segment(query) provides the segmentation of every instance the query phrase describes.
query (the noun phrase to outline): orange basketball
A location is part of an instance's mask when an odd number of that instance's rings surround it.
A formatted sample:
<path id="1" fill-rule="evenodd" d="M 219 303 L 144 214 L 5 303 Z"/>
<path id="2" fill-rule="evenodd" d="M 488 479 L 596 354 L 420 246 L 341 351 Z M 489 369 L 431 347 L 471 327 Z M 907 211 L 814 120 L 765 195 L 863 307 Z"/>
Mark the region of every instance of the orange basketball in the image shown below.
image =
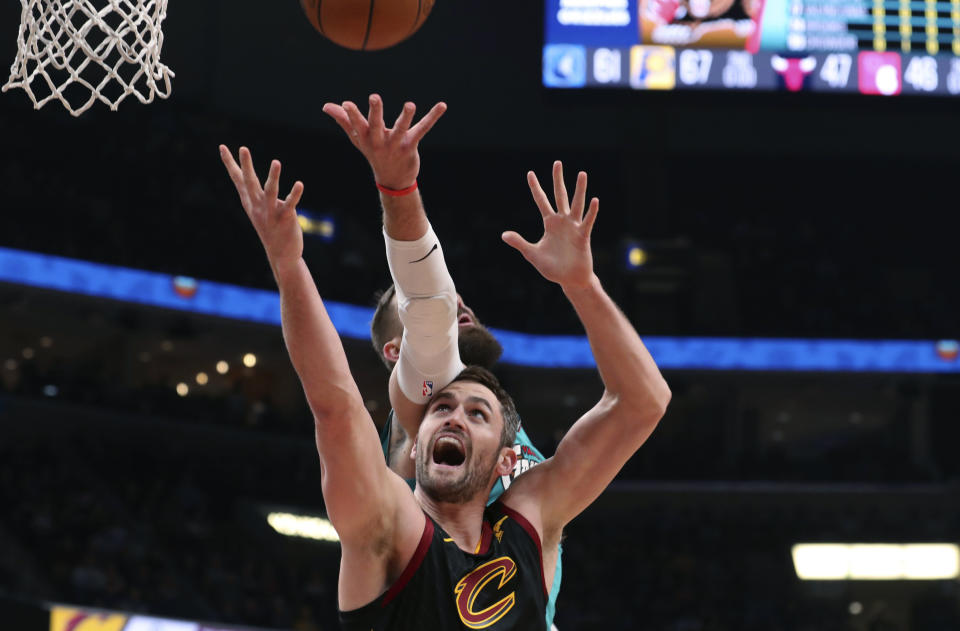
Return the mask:
<path id="1" fill-rule="evenodd" d="M 323 35 L 339 45 L 356 50 L 378 50 L 390 47 L 406 39 L 419 29 L 431 11 L 435 0 L 301 0 L 301 5 L 314 27 Z"/>

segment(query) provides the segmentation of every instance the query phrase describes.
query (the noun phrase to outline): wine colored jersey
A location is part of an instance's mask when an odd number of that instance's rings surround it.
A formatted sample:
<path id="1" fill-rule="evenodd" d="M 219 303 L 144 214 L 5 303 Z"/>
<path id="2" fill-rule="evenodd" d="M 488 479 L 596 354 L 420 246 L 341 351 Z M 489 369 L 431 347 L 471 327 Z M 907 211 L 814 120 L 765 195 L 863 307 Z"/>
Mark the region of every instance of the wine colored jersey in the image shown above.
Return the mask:
<path id="1" fill-rule="evenodd" d="M 382 595 L 364 607 L 339 614 L 343 631 L 458 631 L 466 629 L 541 631 L 547 630 L 544 612 L 548 597 L 543 572 L 541 542 L 535 530 L 522 515 L 498 502 L 487 507 L 482 528 L 482 536 L 475 553 L 463 552 L 443 529 L 427 515 L 420 544 L 400 578 Z"/>
<path id="2" fill-rule="evenodd" d="M 514 447 L 517 458 L 516 465 L 510 475 L 500 477 L 494 484 L 488 499 L 488 505 L 493 504 L 518 476 L 544 461 L 544 457 L 533 444 L 521 425 L 517 431 Z M 552 627 L 555 614 L 557 600 L 562 580 L 562 545 L 558 550 L 558 557 L 551 590 L 545 611 L 546 624 L 548 629 Z M 383 453 L 389 466 L 390 460 L 390 445 L 392 438 L 392 427 L 395 413 L 391 410 L 384 425 L 380 431 L 380 436 Z M 406 480 L 412 490 L 415 486 L 415 480 Z"/>

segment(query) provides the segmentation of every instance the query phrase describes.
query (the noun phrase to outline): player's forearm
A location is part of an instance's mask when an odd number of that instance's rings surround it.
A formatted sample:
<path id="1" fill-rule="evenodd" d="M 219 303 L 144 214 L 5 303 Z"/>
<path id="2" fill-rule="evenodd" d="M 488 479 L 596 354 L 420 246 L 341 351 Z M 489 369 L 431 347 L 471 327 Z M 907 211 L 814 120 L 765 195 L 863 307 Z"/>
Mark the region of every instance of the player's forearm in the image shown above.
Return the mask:
<path id="1" fill-rule="evenodd" d="M 433 389 L 443 387 L 464 368 L 459 356 L 457 316 L 458 306 L 455 286 L 446 265 L 439 241 L 428 224 L 424 233 L 420 238 L 410 241 L 393 239 L 385 230 L 385 242 L 389 267 L 396 289 L 399 318 L 404 327 L 399 360 L 394 374 L 398 387 L 409 401 L 417 405 L 423 405 L 429 400 Z M 411 431 L 410 419 L 401 419 L 405 429 Z"/>
<path id="2" fill-rule="evenodd" d="M 424 236 L 428 229 L 429 225 L 419 190 L 416 190 L 409 194 L 397 197 L 388 195 L 381 192 L 380 197 L 383 210 L 383 220 L 384 230 L 389 237 L 401 241 L 414 241 Z"/>
<path id="3" fill-rule="evenodd" d="M 309 404 L 314 415 L 318 419 L 336 415 L 357 402 L 360 396 L 352 375 L 338 334 L 331 321 L 305 262 L 301 258 L 279 266 L 273 266 L 280 293 L 283 336 L 293 365 L 301 381 Z"/>
<path id="4" fill-rule="evenodd" d="M 636 408 L 638 413 L 655 421 L 662 416 L 671 397 L 670 390 L 654 361 L 632 325 L 603 288 L 595 274 L 585 287 L 563 289 L 575 309 L 586 331 L 601 378 L 609 395 L 613 395 L 618 402 Z"/>

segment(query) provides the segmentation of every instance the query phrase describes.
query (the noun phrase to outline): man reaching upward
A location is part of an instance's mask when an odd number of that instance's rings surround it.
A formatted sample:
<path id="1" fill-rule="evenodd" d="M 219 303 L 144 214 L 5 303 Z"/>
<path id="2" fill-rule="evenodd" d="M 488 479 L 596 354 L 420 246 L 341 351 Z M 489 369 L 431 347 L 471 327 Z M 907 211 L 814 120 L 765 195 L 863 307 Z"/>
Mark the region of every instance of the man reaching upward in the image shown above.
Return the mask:
<path id="1" fill-rule="evenodd" d="M 427 218 L 418 184 L 420 165 L 419 143 L 446 111 L 446 104 L 438 103 L 414 126 L 415 103 L 406 102 L 392 129 L 385 126 L 382 99 L 376 93 L 369 96 L 368 116 L 364 116 L 354 102 L 326 103 L 322 109 L 344 130 L 349 140 L 367 159 L 380 193 L 387 260 L 394 283 L 380 298 L 370 328 L 375 350 L 390 370 L 389 391 L 391 410 L 381 430 L 381 441 L 388 466 L 414 486 L 414 462 L 410 456 L 425 406 L 434 392 L 444 388 L 469 364 L 491 368 L 502 352 L 501 345 L 464 303 L 445 264 L 442 246 Z M 496 501 L 516 477 L 545 459 L 518 423 L 513 444 L 516 461 L 513 469 L 493 484 L 487 504 Z M 547 628 L 552 628 L 562 579 L 561 548 L 545 612 Z"/>
<path id="2" fill-rule="evenodd" d="M 302 238 L 294 209 L 304 187 L 298 182 L 284 200 L 278 199 L 280 164 L 274 160 L 264 187 L 260 186 L 248 151 L 241 149 L 239 167 L 224 146 L 220 150 L 247 212 L 263 244 L 280 291 L 284 338 L 313 414 L 324 498 L 329 518 L 340 535 L 342 548 L 338 598 L 344 629 L 545 629 L 544 608 L 563 526 L 589 505 L 648 437 L 664 413 L 671 392 L 635 331 L 603 289 L 593 272 L 589 237 L 600 203 L 594 198 L 585 211 L 586 174 L 579 175 L 572 205 L 568 200 L 559 162 L 554 165 L 555 211 L 531 171 L 527 178 L 544 222 L 544 235 L 535 245 L 508 231 L 503 237 L 547 279 L 560 284 L 584 324 L 606 390 L 598 403 L 574 424 L 550 459 L 517 479 L 489 510 L 485 502 L 495 480 L 511 470 L 516 456 L 510 446 L 514 415 L 509 397 L 487 376 L 462 375 L 433 396 L 417 432 L 414 450 L 417 483 L 414 491 L 385 465 L 376 431 L 350 372 L 343 349 L 302 257 Z"/>
<path id="3" fill-rule="evenodd" d="M 369 98 L 369 116 L 364 116 L 353 102 L 324 104 L 323 111 L 333 118 L 368 161 L 380 193 L 387 258 L 394 284 L 381 295 L 370 329 L 375 350 L 390 370 L 389 394 L 393 410 L 381 432 L 388 463 L 395 472 L 413 482 L 414 470 L 409 455 L 425 406 L 433 391 L 444 387 L 468 364 L 491 368 L 502 352 L 502 346 L 463 302 L 445 265 L 442 247 L 427 218 L 417 182 L 421 162 L 418 144 L 446 111 L 445 103 L 438 103 L 414 126 L 415 103 L 406 102 L 392 129 L 385 126 L 382 99 L 374 93 Z M 520 427 L 514 450 L 525 463 L 517 468 L 517 474 L 544 459 Z M 505 476 L 489 498 L 494 501 L 511 482 L 513 476 Z"/>

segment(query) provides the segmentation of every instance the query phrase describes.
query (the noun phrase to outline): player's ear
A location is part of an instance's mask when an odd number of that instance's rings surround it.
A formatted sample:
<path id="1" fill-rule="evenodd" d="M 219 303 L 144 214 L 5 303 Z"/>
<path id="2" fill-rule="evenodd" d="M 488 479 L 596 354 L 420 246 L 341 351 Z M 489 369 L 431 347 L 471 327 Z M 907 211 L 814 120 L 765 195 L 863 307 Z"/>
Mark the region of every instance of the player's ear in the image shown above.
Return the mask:
<path id="1" fill-rule="evenodd" d="M 400 353 L 400 345 L 401 337 L 397 336 L 384 344 L 382 351 L 383 356 L 388 362 L 395 363 L 398 361 Z"/>
<path id="2" fill-rule="evenodd" d="M 413 444 L 411 449 L 410 456 L 411 460 L 416 461 L 416 457 L 417 441 L 415 440 L 414 439 Z"/>
<path id="3" fill-rule="evenodd" d="M 497 464 L 496 469 L 498 476 L 511 475 L 517 462 L 517 456 L 512 447 L 501 447 L 501 452 Z"/>

